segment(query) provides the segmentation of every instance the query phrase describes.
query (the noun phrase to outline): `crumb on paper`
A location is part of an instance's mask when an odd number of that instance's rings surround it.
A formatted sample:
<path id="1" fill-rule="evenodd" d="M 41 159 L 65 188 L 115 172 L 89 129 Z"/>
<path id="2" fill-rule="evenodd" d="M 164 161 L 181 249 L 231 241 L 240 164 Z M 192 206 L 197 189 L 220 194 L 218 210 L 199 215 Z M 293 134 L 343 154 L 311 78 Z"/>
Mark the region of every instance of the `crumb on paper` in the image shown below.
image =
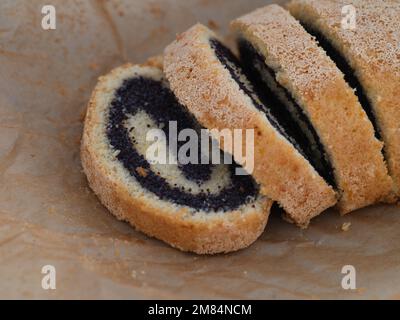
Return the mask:
<path id="1" fill-rule="evenodd" d="M 352 226 L 351 222 L 345 222 L 344 224 L 343 222 L 342 228 L 341 226 L 342 231 L 346 232 L 350 230 L 351 224 Z"/>
<path id="2" fill-rule="evenodd" d="M 164 10 L 159 6 L 156 4 L 150 4 L 149 10 L 152 15 L 156 18 L 160 19 L 164 17 L 166 14 Z"/>
<path id="3" fill-rule="evenodd" d="M 97 63 L 93 62 L 89 64 L 89 68 L 94 71 L 98 69 L 99 67 L 99 65 Z"/>
<path id="4" fill-rule="evenodd" d="M 67 91 L 63 86 L 59 85 L 60 86 L 57 86 L 56 90 L 60 95 L 64 97 L 67 96 Z"/>
<path id="5" fill-rule="evenodd" d="M 209 20 L 208 21 L 208 27 L 213 30 L 216 31 L 220 29 L 220 28 L 217 22 L 211 19 Z"/>

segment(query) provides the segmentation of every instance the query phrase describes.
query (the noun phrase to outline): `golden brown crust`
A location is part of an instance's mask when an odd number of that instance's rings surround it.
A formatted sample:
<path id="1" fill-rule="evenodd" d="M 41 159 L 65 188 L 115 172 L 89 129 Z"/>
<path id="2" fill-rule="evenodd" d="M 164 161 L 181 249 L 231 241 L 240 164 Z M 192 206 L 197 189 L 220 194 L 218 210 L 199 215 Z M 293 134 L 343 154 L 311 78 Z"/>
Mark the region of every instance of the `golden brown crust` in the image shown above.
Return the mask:
<path id="1" fill-rule="evenodd" d="M 341 72 L 316 42 L 288 12 L 277 5 L 269 5 L 234 21 L 232 26 L 239 36 L 251 42 L 266 59 L 266 63 L 277 73 L 277 81 L 289 91 L 306 114 L 315 128 L 329 158 L 334 168 L 335 178 L 340 195 L 338 207 L 342 214 L 385 200 L 392 192 L 393 184 L 388 174 L 382 153 L 382 143 L 375 138 L 373 127 L 350 86 L 344 81 L 344 76 Z"/>
<path id="2" fill-rule="evenodd" d="M 261 208 L 249 209 L 245 212 L 236 211 L 220 214 L 191 215 L 185 207 L 171 207 L 160 200 L 149 198 L 143 190 L 134 195 L 127 185 L 122 182 L 116 172 L 107 163 L 97 149 L 98 127 L 103 121 L 99 108 L 108 100 L 103 97 L 107 95 L 112 95 L 118 85 L 127 75 L 132 74 L 133 65 L 128 64 L 112 71 L 109 75 L 100 78 L 98 85 L 94 91 L 88 107 L 81 147 L 81 156 L 83 167 L 88 179 L 90 186 L 98 196 L 103 204 L 119 219 L 129 222 L 134 227 L 150 236 L 160 239 L 181 250 L 202 254 L 211 254 L 231 252 L 247 247 L 255 241 L 264 230 L 272 202 L 265 198 L 259 200 Z M 115 84 L 109 85 L 115 80 Z"/>
<path id="3" fill-rule="evenodd" d="M 336 195 L 334 191 L 318 174 L 307 161 L 298 153 L 296 149 L 273 128 L 262 113 L 255 108 L 250 99 L 239 87 L 225 67 L 221 64 L 208 43 L 210 38 L 216 35 L 202 25 L 196 25 L 186 32 L 178 36 L 177 40 L 165 49 L 164 62 L 164 71 L 176 96 L 207 129 L 255 129 L 256 138 L 254 151 L 255 161 L 253 176 L 260 185 L 264 194 L 280 203 L 295 223 L 306 227 L 311 219 L 336 203 Z"/>
<path id="4" fill-rule="evenodd" d="M 353 0 L 316 1 L 310 0 L 299 0 L 290 2 L 289 9 L 294 16 L 322 33 L 342 54 L 351 66 L 364 89 L 373 107 L 385 146 L 385 154 L 390 174 L 394 181 L 396 194 L 400 197 L 400 89 L 400 5 L 399 1 Z M 346 5 L 353 5 L 356 10 L 356 30 L 349 30 L 342 28 L 341 23 L 343 18 L 342 9 Z"/>

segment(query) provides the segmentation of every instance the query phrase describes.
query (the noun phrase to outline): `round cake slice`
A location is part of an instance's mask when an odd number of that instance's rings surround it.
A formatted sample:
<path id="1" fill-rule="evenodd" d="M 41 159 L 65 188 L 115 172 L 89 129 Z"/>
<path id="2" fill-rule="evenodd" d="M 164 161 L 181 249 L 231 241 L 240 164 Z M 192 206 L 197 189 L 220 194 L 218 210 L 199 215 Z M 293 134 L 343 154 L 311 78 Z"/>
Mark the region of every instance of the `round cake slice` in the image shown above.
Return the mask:
<path id="1" fill-rule="evenodd" d="M 393 179 L 397 196 L 400 196 L 400 62 L 400 1 L 352 0 L 297 0 L 289 3 L 288 7 L 290 11 L 317 40 L 345 75 L 346 80 L 355 91 L 363 107 L 375 127 L 376 136 L 385 143 L 384 152 L 390 174 Z"/>
<path id="2" fill-rule="evenodd" d="M 252 173 L 255 180 L 260 184 L 262 193 L 280 204 L 286 212 L 290 220 L 303 227 L 307 226 L 311 219 L 330 207 L 335 205 L 337 200 L 335 191 L 325 180 L 323 176 L 330 176 L 329 168 L 322 165 L 319 171 L 310 163 L 314 161 L 310 154 L 310 148 L 307 148 L 306 138 L 286 113 L 274 110 L 274 102 L 257 83 L 250 82 L 237 58 L 218 38 L 216 34 L 204 26 L 199 24 L 177 37 L 176 41 L 166 48 L 164 59 L 164 71 L 173 91 L 179 100 L 196 118 L 203 126 L 211 130 L 255 130 L 254 151 L 254 169 Z M 231 151 L 221 142 L 221 146 L 227 152 Z M 235 160 L 243 165 L 240 158 Z"/>
<path id="3" fill-rule="evenodd" d="M 125 65 L 100 78 L 91 98 L 87 111 L 81 148 L 82 164 L 90 185 L 101 201 L 118 219 L 126 221 L 139 230 L 184 251 L 206 254 L 226 253 L 247 247 L 258 238 L 266 226 L 272 202 L 260 194 L 258 186 L 250 176 L 239 176 L 235 174 L 238 165 L 184 164 L 170 160 L 166 164 L 148 157 L 148 151 L 155 141 L 149 140 L 149 132 L 164 132 L 168 137 L 169 123 L 176 124 L 178 131 L 189 129 L 198 130 L 199 125 L 187 111 L 180 105 L 171 91 L 161 69 L 153 65 Z M 172 159 L 175 155 L 169 147 L 163 149 Z"/>
<path id="4" fill-rule="evenodd" d="M 237 35 L 240 56 L 247 74 L 257 82 L 264 86 L 270 95 L 276 96 L 278 101 L 276 105 L 281 109 L 285 109 L 309 139 L 311 148 L 318 166 L 331 168 L 331 175 L 324 177 L 338 191 L 340 198 L 337 206 L 341 213 L 345 214 L 378 202 L 386 201 L 393 193 L 393 182 L 389 175 L 382 152 L 383 144 L 375 137 L 374 128 L 349 84 L 345 80 L 343 74 L 314 39 L 289 12 L 277 5 L 268 5 L 234 21 L 232 27 Z"/>

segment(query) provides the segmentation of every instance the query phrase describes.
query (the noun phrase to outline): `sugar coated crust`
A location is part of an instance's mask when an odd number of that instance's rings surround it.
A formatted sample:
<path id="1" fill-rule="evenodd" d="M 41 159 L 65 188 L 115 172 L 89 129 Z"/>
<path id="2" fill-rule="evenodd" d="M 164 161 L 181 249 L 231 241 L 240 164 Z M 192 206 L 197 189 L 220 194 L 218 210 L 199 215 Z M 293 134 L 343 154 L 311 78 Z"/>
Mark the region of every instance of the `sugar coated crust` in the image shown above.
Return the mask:
<path id="1" fill-rule="evenodd" d="M 279 203 L 286 211 L 290 219 L 298 225 L 304 227 L 308 225 L 311 219 L 336 203 L 336 193 L 321 177 L 304 157 L 282 136 L 274 129 L 267 119 L 265 114 L 256 109 L 249 96 L 244 93 L 228 71 L 218 59 L 210 45 L 210 38 L 217 38 L 215 34 L 203 25 L 197 24 L 189 30 L 179 35 L 176 40 L 166 48 L 164 56 L 164 71 L 173 91 L 180 101 L 199 121 L 205 128 L 218 130 L 229 129 L 254 129 L 255 133 L 254 156 L 254 170 L 252 174 L 255 179 L 261 186 L 261 192 Z"/>
<path id="2" fill-rule="evenodd" d="M 390 176 L 393 178 L 396 195 L 400 197 L 400 69 L 400 2 L 391 0 L 380 1 L 374 0 L 295 0 L 288 4 L 289 11 L 297 18 L 323 34 L 346 59 L 363 87 L 372 106 L 385 145 L 384 149 Z M 356 24 L 354 30 L 342 27 L 342 21 L 344 16 L 342 12 L 343 8 L 351 4 L 355 10 Z"/>
<path id="3" fill-rule="evenodd" d="M 393 184 L 388 174 L 382 151 L 383 144 L 375 137 L 374 129 L 351 87 L 345 82 L 343 74 L 317 43 L 313 37 L 307 33 L 298 21 L 291 16 L 289 12 L 277 5 L 270 5 L 257 10 L 234 21 L 232 27 L 238 35 L 251 43 L 265 58 L 267 65 L 275 71 L 277 81 L 289 91 L 303 111 L 310 120 L 317 133 L 334 170 L 334 174 L 340 196 L 337 206 L 342 214 L 348 213 L 360 208 L 382 201 L 392 194 Z"/>
<path id="4" fill-rule="evenodd" d="M 272 202 L 265 197 L 261 196 L 252 204 L 243 206 L 234 211 L 228 212 L 194 212 L 188 207 L 175 205 L 170 202 L 161 200 L 153 194 L 142 188 L 139 184 L 114 156 L 106 137 L 106 127 L 107 111 L 114 96 L 115 91 L 120 87 L 125 79 L 140 75 L 146 75 L 150 77 L 160 78 L 162 73 L 159 68 L 163 62 L 158 58 L 150 60 L 149 64 L 139 66 L 128 64 L 114 70 L 106 76 L 101 77 L 92 95 L 87 111 L 81 147 L 81 160 L 90 185 L 101 201 L 118 219 L 129 222 L 132 226 L 148 235 L 164 241 L 172 246 L 184 251 L 193 252 L 199 254 L 211 254 L 232 252 L 249 246 L 260 236 L 266 226 Z"/>

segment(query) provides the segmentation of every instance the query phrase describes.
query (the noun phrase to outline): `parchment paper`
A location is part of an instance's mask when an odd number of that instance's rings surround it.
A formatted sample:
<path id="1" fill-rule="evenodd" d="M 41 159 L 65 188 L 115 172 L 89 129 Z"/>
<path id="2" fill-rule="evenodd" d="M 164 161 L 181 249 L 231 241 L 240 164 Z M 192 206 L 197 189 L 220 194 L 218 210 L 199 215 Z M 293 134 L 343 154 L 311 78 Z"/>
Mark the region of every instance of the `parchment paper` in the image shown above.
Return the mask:
<path id="1" fill-rule="evenodd" d="M 124 62 L 142 62 L 150 55 L 158 54 L 181 31 L 200 21 L 226 34 L 227 21 L 269 2 L 264 0 L 122 0 L 98 1 L 28 0 L 22 1 L 0 0 L 0 298 L 122 298 L 126 299 L 165 298 L 252 298 L 256 299 L 279 298 L 400 298 L 400 222 L 399 207 L 381 206 L 366 209 L 342 219 L 336 212 L 327 212 L 313 221 L 311 227 L 304 231 L 282 221 L 279 216 L 273 216 L 262 238 L 247 250 L 225 256 L 203 257 L 182 253 L 145 236 L 111 216 L 89 189 L 80 165 L 79 144 L 82 128 L 82 116 L 97 77 Z M 41 7 L 48 4 L 55 5 L 57 16 L 57 29 L 46 31 L 41 28 Z M 353 265 L 357 272 L 357 290 L 346 291 L 341 287 L 343 265 Z M 43 265 L 53 265 L 56 269 L 56 290 L 44 290 L 41 285 Z M 349 232 L 342 231 L 342 224 L 351 222 Z"/>

